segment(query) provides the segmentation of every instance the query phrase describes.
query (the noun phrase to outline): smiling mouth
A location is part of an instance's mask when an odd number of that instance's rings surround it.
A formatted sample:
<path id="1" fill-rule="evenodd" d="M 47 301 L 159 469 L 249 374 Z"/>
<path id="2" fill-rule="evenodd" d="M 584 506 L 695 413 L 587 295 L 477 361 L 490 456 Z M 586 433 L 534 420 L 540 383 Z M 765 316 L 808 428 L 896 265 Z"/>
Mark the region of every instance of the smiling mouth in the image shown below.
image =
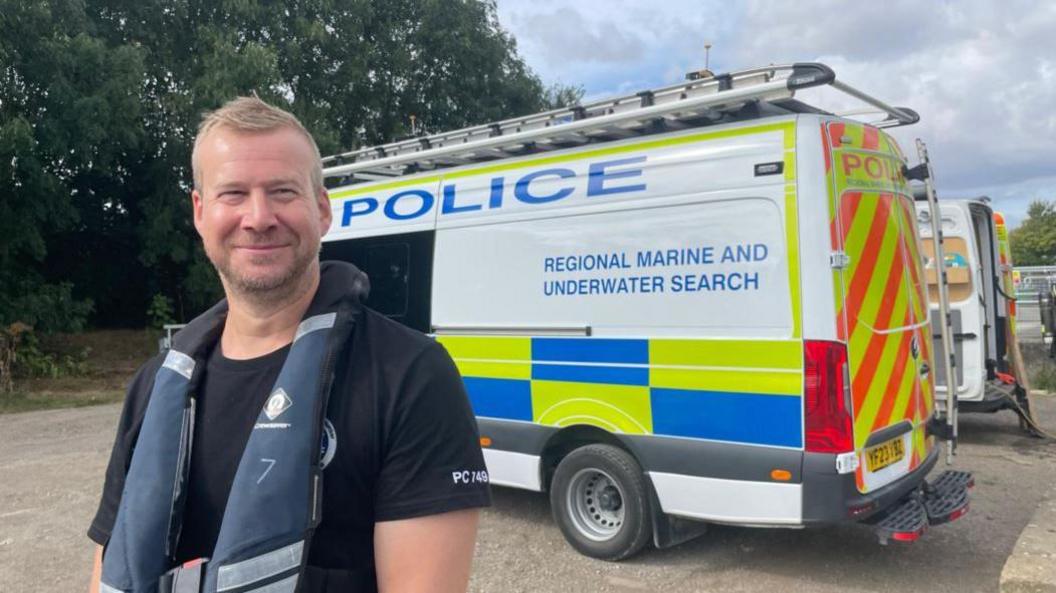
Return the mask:
<path id="1" fill-rule="evenodd" d="M 235 246 L 236 249 L 240 249 L 252 253 L 265 253 L 277 250 L 289 246 L 285 244 L 276 244 L 272 245 L 251 245 Z"/>

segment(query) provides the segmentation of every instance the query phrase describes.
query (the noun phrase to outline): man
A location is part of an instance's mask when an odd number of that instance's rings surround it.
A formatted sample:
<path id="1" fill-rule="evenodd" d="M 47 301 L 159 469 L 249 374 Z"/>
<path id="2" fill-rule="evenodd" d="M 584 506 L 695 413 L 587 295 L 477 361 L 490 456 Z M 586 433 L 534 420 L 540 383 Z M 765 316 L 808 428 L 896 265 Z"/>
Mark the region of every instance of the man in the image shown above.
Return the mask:
<path id="1" fill-rule="evenodd" d="M 92 590 L 137 592 L 164 589 L 216 591 L 454 592 L 466 590 L 480 507 L 490 503 L 476 426 L 457 372 L 442 346 L 360 305 L 368 286 L 365 276 L 349 264 L 317 261 L 321 237 L 330 226 L 332 214 L 315 141 L 294 117 L 255 98 L 238 98 L 207 116 L 200 125 L 192 156 L 194 224 L 221 279 L 227 298 L 178 333 L 172 350 L 142 366 L 131 383 L 107 473 L 102 500 L 88 535 L 98 544 Z"/>

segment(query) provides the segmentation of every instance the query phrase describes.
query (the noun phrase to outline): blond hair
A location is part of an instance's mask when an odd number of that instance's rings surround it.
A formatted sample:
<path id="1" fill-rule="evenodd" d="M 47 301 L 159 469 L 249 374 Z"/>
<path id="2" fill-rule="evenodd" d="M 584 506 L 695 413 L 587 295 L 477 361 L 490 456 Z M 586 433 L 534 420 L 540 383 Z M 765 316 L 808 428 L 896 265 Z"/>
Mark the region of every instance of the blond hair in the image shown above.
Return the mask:
<path id="1" fill-rule="evenodd" d="M 321 155 L 313 137 L 294 115 L 282 109 L 269 104 L 254 95 L 238 97 L 226 103 L 221 107 L 204 115 L 198 127 L 192 154 L 192 170 L 195 189 L 201 191 L 202 179 L 198 153 L 200 145 L 205 137 L 214 130 L 222 128 L 245 133 L 263 133 L 285 128 L 296 130 L 308 141 L 314 156 L 314 163 L 311 173 L 311 181 L 315 192 L 324 190 L 322 170 Z"/>

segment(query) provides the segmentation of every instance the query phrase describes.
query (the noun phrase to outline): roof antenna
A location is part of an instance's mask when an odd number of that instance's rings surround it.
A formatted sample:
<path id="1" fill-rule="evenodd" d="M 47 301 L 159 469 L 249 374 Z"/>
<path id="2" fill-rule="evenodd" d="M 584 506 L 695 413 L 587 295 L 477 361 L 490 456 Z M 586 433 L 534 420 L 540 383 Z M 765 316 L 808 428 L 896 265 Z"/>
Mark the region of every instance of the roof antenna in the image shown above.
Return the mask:
<path id="1" fill-rule="evenodd" d="M 710 50 L 713 45 L 709 42 L 705 42 L 704 46 L 705 50 L 705 65 L 703 69 L 696 71 L 688 72 L 685 76 L 686 79 L 691 81 L 715 77 L 714 74 L 710 69 Z"/>

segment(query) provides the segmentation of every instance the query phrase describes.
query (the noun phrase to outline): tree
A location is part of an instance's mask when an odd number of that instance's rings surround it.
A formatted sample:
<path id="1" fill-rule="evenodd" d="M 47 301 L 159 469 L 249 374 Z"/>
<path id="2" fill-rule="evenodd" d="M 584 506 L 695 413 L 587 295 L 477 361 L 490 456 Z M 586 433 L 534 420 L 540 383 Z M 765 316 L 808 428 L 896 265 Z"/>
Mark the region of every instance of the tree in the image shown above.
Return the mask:
<path id="1" fill-rule="evenodd" d="M 1009 237 L 1012 254 L 1012 261 L 1017 265 L 1056 265 L 1056 203 L 1037 200 L 1032 202 L 1028 208 L 1027 218 L 1023 221 L 1021 225 L 1011 231 Z"/>
<path id="2" fill-rule="evenodd" d="M 111 225 L 123 215 L 122 195 L 109 189 L 123 182 L 128 173 L 128 156 L 139 145 L 142 134 L 137 91 L 143 73 L 143 51 L 130 46 L 112 47 L 92 35 L 82 7 L 77 2 L 33 3 L 0 1 L 0 133 L 0 324 L 23 320 L 43 330 L 76 329 L 92 306 L 88 300 L 75 298 L 72 284 L 43 263 L 55 236 L 89 226 L 100 236 L 107 236 Z"/>
<path id="3" fill-rule="evenodd" d="M 141 326 L 156 294 L 173 300 L 176 317 L 185 320 L 215 300 L 220 289 L 190 223 L 190 147 L 201 115 L 235 96 L 253 93 L 293 111 L 314 134 L 324 154 L 392 140 L 410 134 L 410 115 L 428 130 L 450 129 L 542 110 L 559 103 L 577 102 L 583 91 L 575 88 L 545 88 L 517 54 L 515 42 L 498 24 L 493 1 L 471 0 L 0 0 L 0 322 L 42 320 L 37 295 L 51 295 L 47 310 L 67 311 L 82 319 L 94 302 L 93 324 Z M 75 320 L 53 319 L 52 328 L 76 326 Z"/>

